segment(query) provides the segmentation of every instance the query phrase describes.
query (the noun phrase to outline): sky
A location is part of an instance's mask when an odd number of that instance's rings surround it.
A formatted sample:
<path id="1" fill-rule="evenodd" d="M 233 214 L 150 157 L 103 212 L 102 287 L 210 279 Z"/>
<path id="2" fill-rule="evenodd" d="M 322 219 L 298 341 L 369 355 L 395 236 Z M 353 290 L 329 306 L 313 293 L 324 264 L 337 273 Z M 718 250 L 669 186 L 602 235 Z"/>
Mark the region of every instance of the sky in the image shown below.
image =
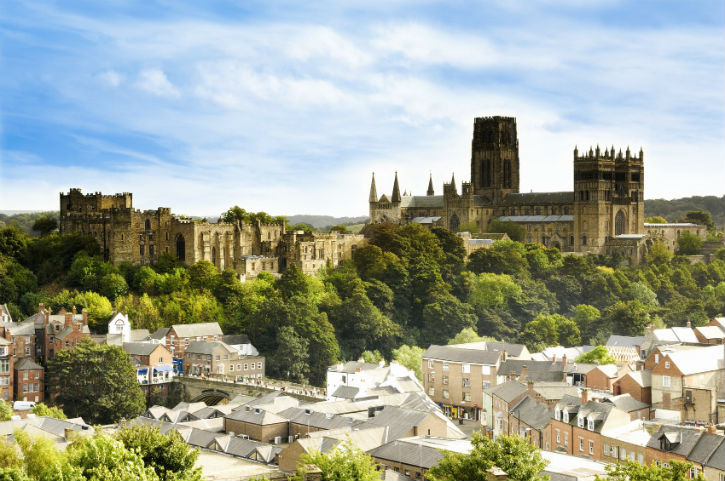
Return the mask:
<path id="1" fill-rule="evenodd" d="M 331 1 L 327 2 L 120 0 L 59 2 L 21 0 L 3 3 L 0 13 L 0 209 L 57 210 L 60 193 L 77 186 L 85 192 L 133 192 L 135 208 L 171 207 L 173 212 L 188 215 L 217 215 L 233 205 L 274 214 L 367 215 L 371 173 L 375 171 L 378 195 L 391 192 L 396 170 L 403 190 L 424 196 L 430 174 L 438 194 L 454 172 L 458 183 L 469 179 L 473 117 L 503 115 L 517 117 L 522 192 L 573 190 L 572 151 L 592 146 L 645 149 L 645 198 L 674 198 L 692 195 L 723 195 L 725 189 L 725 18 L 722 0 L 675 1 L 551 0 L 408 1 L 404 0 Z"/>

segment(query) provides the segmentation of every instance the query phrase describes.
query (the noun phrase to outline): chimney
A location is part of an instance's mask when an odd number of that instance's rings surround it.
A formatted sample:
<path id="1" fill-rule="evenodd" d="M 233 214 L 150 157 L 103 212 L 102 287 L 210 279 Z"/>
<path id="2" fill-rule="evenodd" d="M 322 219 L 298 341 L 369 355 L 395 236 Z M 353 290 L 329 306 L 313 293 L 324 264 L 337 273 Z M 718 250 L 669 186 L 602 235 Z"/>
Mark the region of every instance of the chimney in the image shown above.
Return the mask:
<path id="1" fill-rule="evenodd" d="M 38 313 L 40 313 L 45 310 L 45 304 L 43 303 L 39 303 L 38 306 Z"/>
<path id="2" fill-rule="evenodd" d="M 505 361 L 507 360 L 507 351 L 505 348 L 503 351 L 503 355 L 502 360 Z"/>
<path id="3" fill-rule="evenodd" d="M 552 357 L 552 363 L 555 363 L 557 358 L 557 356 L 555 352 Z"/>
<path id="4" fill-rule="evenodd" d="M 654 328 L 655 327 L 651 324 L 649 324 L 646 328 L 646 334 L 653 334 Z"/>
<path id="5" fill-rule="evenodd" d="M 81 312 L 83 321 L 83 324 L 87 326 L 88 324 L 88 312 L 86 308 L 83 308 Z"/>
<path id="6" fill-rule="evenodd" d="M 526 365 L 523 365 L 521 369 L 520 379 L 524 381 L 526 381 L 528 374 L 528 370 Z"/>
<path id="7" fill-rule="evenodd" d="M 588 399 L 588 389 L 585 388 L 581 390 L 581 404 L 583 405 L 587 403 Z"/>
<path id="8" fill-rule="evenodd" d="M 64 326 L 67 327 L 71 327 L 72 325 L 73 318 L 73 314 L 71 313 L 65 313 L 64 316 Z"/>
<path id="9" fill-rule="evenodd" d="M 712 423 L 710 423 L 707 429 L 707 432 L 711 434 L 717 434 L 717 430 L 716 426 Z"/>
<path id="10" fill-rule="evenodd" d="M 534 386 L 534 381 L 532 380 L 528 380 L 527 385 L 529 394 L 535 397 Z"/>
<path id="11" fill-rule="evenodd" d="M 73 436 L 73 431 L 75 431 L 71 428 L 65 428 L 64 431 L 64 438 L 66 441 L 70 441 L 71 437 Z"/>
<path id="12" fill-rule="evenodd" d="M 75 305 L 72 307 L 72 311 L 73 315 L 76 315 L 77 313 L 76 307 Z"/>
<path id="13" fill-rule="evenodd" d="M 562 359 L 562 369 L 563 371 L 566 367 L 567 363 L 567 355 L 565 354 L 563 354 Z"/>
<path id="14" fill-rule="evenodd" d="M 687 328 L 691 328 L 691 321 L 688 319 L 686 322 L 686 326 Z"/>

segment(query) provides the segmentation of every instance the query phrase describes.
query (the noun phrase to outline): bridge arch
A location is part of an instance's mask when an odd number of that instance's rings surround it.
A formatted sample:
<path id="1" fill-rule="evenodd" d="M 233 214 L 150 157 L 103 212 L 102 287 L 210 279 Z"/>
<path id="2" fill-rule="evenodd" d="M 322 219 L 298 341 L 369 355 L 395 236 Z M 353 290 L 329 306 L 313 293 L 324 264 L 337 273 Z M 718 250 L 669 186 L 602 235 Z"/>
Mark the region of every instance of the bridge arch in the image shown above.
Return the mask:
<path id="1" fill-rule="evenodd" d="M 215 389 L 207 389 L 202 391 L 199 395 L 192 399 L 192 402 L 198 402 L 202 401 L 211 406 L 221 404 L 225 404 L 229 402 L 231 398 L 227 392 Z"/>

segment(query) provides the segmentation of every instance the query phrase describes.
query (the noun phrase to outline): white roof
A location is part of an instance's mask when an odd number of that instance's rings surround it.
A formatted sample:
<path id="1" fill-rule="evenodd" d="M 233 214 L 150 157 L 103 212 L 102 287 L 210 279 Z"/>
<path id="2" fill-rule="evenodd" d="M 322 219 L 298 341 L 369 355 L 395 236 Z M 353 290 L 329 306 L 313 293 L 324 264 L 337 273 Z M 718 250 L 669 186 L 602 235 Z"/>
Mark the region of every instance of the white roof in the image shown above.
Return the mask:
<path id="1" fill-rule="evenodd" d="M 667 356 L 684 375 L 713 371 L 723 368 L 723 345 L 715 345 L 710 347 L 704 347 L 697 349 L 668 353 Z"/>
<path id="2" fill-rule="evenodd" d="M 644 227 L 651 227 L 666 228 L 689 227 L 693 227 L 697 226 L 697 224 L 691 223 L 644 223 Z"/>
<path id="3" fill-rule="evenodd" d="M 608 463 L 601 462 L 554 452 L 541 450 L 540 453 L 543 458 L 549 462 L 547 466 L 544 470 L 545 473 L 559 474 L 572 476 L 578 479 L 593 479 L 596 474 L 602 477 L 606 474 L 605 468 Z"/>
<path id="4" fill-rule="evenodd" d="M 683 327 L 672 327 L 674 328 L 657 329 L 652 332 L 657 340 L 679 342 L 699 343 L 699 341 L 691 328 Z"/>
<path id="5" fill-rule="evenodd" d="M 701 326 L 694 329 L 699 332 L 701 335 L 707 339 L 721 339 L 725 337 L 725 331 L 721 327 L 717 326 Z"/>

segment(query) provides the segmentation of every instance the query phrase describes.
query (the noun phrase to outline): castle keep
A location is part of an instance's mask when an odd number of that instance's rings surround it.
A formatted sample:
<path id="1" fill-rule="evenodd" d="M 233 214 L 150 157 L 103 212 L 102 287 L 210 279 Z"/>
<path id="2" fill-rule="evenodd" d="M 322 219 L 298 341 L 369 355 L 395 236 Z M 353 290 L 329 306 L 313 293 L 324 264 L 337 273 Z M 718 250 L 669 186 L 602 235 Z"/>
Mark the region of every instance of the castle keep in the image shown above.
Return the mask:
<path id="1" fill-rule="evenodd" d="M 134 264 L 149 264 L 157 262 L 162 254 L 167 253 L 187 265 L 203 260 L 209 261 L 220 270 L 231 268 L 243 279 L 256 277 L 260 272 L 268 272 L 274 275 L 284 272 L 293 262 L 306 274 L 312 274 L 329 264 L 335 266 L 342 260 L 351 258 L 355 249 L 366 242 L 363 236 L 354 234 L 316 234 L 299 231 L 287 232 L 282 224 L 208 222 L 180 219 L 172 214 L 168 207 L 142 211 L 133 208 L 131 192 L 105 196 L 101 193 L 83 194 L 80 189 L 73 188 L 66 194 L 60 193 L 60 233 L 76 232 L 93 236 L 101 247 L 105 259 L 115 264 L 130 262 Z"/>
<path id="2" fill-rule="evenodd" d="M 491 219 L 514 222 L 526 228 L 526 242 L 535 242 L 567 252 L 609 253 L 619 251 L 631 257 L 640 257 L 647 243 L 644 219 L 644 171 L 642 150 L 637 154 L 612 147 L 601 150 L 598 146 L 580 154 L 576 147 L 573 154 L 573 192 L 519 193 L 519 149 L 515 118 L 494 116 L 474 119 L 470 182 L 463 182 L 459 193 L 454 177 L 443 185 L 443 195 L 435 195 L 431 177 L 426 196 L 401 195 L 396 172 L 392 195 L 378 197 L 373 174 L 369 200 L 371 223 L 386 222 L 401 223 L 418 222 L 458 231 L 461 224 L 475 224 L 480 232 L 485 232 Z"/>

